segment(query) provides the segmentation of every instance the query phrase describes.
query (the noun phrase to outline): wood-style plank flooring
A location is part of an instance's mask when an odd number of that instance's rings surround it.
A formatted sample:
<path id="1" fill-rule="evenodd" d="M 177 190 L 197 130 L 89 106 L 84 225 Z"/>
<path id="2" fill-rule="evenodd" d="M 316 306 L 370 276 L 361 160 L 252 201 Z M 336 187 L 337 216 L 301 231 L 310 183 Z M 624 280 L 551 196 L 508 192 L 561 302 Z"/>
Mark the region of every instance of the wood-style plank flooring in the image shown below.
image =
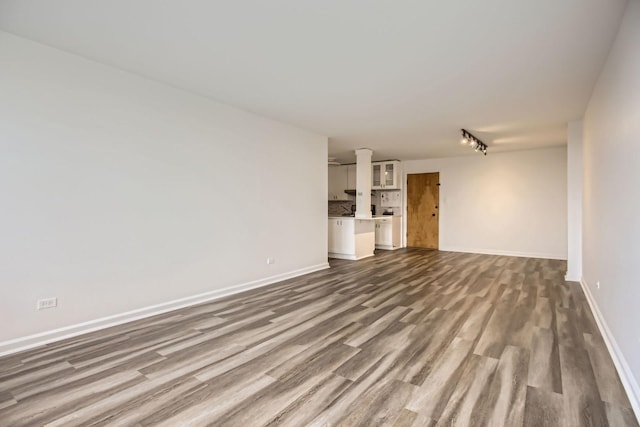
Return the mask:
<path id="1" fill-rule="evenodd" d="M 251 426 L 275 425 L 298 426 L 638 426 L 631 408 L 579 284 L 564 281 L 565 263 L 561 261 L 400 249 L 357 262 L 331 261 L 333 268 L 227 298 L 77 337 L 0 359 L 0 426 L 179 425 Z"/>

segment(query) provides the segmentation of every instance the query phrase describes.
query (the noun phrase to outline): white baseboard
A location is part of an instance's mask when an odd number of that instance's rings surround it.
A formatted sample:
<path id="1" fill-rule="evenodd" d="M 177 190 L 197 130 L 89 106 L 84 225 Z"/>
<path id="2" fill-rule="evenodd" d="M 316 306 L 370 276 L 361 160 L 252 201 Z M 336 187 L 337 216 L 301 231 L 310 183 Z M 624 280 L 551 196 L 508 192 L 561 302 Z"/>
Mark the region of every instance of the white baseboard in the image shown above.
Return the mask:
<path id="1" fill-rule="evenodd" d="M 578 275 L 570 274 L 572 273 L 567 272 L 565 275 L 565 281 L 568 281 L 581 282 L 582 278 Z"/>
<path id="2" fill-rule="evenodd" d="M 345 254 L 333 253 L 329 252 L 327 257 L 331 258 L 355 261 L 374 256 L 374 254 L 373 253 L 359 256 L 357 255 L 351 255 Z"/>
<path id="3" fill-rule="evenodd" d="M 229 287 L 215 290 L 163 303 L 145 307 L 122 313 L 43 332 L 11 340 L 0 342 L 0 356 L 16 353 L 46 344 L 129 322 L 217 299 L 226 296 L 261 287 L 306 274 L 329 268 L 328 262 L 316 265 Z"/>
<path id="4" fill-rule="evenodd" d="M 590 307 L 602 336 L 619 375 L 632 407 L 637 419 L 640 423 L 640 387 L 629 366 L 606 322 L 585 280 L 580 280 L 583 291 L 587 298 Z"/>
<path id="5" fill-rule="evenodd" d="M 554 254 L 544 253 L 528 252 L 508 251 L 488 249 L 469 248 L 451 247 L 440 247 L 439 251 L 459 252 L 466 253 L 485 254 L 490 255 L 511 256 L 516 257 L 537 258 L 548 259 L 567 260 L 566 254 Z"/>
<path id="6" fill-rule="evenodd" d="M 376 249 L 394 251 L 392 250 L 397 250 L 401 248 L 400 246 L 395 246 L 385 245 L 376 245 L 375 248 Z"/>

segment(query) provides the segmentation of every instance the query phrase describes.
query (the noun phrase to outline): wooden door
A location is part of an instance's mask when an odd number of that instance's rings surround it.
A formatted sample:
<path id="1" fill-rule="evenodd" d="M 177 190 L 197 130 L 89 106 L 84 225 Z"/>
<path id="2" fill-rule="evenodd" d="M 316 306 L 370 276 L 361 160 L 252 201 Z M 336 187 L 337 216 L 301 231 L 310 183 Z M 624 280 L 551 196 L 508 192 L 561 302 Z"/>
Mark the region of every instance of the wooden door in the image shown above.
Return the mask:
<path id="1" fill-rule="evenodd" d="M 407 175 L 407 246 L 434 249 L 438 249 L 439 239 L 439 173 L 426 173 L 422 174 L 411 174 Z"/>

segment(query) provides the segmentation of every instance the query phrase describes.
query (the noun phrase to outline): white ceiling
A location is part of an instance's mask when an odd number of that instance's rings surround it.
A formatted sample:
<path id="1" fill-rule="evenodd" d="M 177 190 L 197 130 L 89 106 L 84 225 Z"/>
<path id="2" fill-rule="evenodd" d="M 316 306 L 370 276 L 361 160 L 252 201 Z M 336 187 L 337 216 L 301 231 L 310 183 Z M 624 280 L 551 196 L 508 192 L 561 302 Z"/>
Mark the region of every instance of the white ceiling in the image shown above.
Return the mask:
<path id="1" fill-rule="evenodd" d="M 352 149 L 364 146 L 375 150 L 375 158 L 410 159 L 470 154 L 470 149 L 459 144 L 459 129 L 464 127 L 485 141 L 490 152 L 566 144 L 566 122 L 581 117 L 616 31 L 627 0 L 307 0 L 56 0 L 0 0 L 0 29 L 270 117 L 330 136 L 329 153 L 344 161 L 353 160 Z"/>

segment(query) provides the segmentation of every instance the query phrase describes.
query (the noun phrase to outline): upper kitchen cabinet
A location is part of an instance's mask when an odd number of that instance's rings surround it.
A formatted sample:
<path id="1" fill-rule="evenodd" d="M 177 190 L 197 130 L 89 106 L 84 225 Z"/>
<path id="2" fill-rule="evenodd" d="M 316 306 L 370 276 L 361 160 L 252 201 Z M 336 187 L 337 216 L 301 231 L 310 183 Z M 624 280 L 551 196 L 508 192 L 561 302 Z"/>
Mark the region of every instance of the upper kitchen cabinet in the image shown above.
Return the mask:
<path id="1" fill-rule="evenodd" d="M 400 184 L 399 161 L 387 161 L 385 162 L 378 162 L 372 163 L 372 189 L 376 190 L 387 189 L 400 189 Z"/>
<path id="2" fill-rule="evenodd" d="M 351 164 L 346 166 L 347 170 L 347 185 L 346 189 L 353 190 L 357 189 L 356 188 L 356 183 L 357 171 L 356 166 L 355 164 Z"/>
<path id="3" fill-rule="evenodd" d="M 340 166 L 328 166 L 328 200 L 333 201 L 345 201 L 350 200 L 349 196 L 343 191 L 348 189 L 348 173 L 347 166 L 342 165 Z"/>

